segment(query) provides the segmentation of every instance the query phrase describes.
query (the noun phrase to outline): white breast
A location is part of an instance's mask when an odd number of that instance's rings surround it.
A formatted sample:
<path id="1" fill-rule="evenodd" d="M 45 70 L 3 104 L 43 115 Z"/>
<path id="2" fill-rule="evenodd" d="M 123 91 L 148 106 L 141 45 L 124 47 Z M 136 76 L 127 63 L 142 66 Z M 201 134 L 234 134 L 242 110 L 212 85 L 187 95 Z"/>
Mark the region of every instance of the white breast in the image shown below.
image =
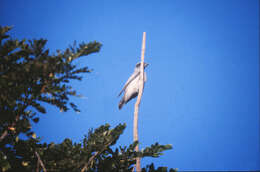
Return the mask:
<path id="1" fill-rule="evenodd" d="M 125 91 L 125 100 L 127 100 L 134 94 L 138 93 L 139 91 L 139 87 L 140 75 L 134 79 L 128 86 Z M 146 82 L 146 73 L 144 73 L 144 82 Z"/>

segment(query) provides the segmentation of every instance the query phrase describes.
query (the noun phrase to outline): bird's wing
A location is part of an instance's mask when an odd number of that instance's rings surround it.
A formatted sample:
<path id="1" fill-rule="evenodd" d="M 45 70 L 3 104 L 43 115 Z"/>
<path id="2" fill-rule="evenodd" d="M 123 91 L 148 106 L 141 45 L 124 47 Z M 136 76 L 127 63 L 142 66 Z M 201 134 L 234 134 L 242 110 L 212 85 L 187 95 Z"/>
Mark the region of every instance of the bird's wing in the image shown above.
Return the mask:
<path id="1" fill-rule="evenodd" d="M 137 72 L 137 73 L 130 76 L 123 88 L 120 92 L 118 96 L 120 96 L 129 84 L 141 73 L 139 72 Z"/>

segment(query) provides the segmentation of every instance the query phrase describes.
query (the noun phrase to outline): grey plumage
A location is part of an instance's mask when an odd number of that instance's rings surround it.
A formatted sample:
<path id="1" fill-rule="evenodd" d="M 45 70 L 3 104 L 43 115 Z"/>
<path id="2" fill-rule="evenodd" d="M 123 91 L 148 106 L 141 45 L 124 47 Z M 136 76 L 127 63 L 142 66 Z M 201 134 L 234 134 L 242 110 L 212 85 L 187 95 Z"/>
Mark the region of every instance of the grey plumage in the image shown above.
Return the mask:
<path id="1" fill-rule="evenodd" d="M 125 104 L 138 95 L 139 89 L 140 73 L 140 69 L 141 63 L 137 63 L 136 65 L 133 73 L 129 78 L 121 91 L 118 96 L 120 96 L 124 91 L 124 94 L 122 98 L 119 103 L 119 108 L 120 110 L 123 106 Z M 146 82 L 146 74 L 144 71 L 144 82 Z M 145 68 L 149 65 L 146 63 L 144 63 L 144 68 Z"/>

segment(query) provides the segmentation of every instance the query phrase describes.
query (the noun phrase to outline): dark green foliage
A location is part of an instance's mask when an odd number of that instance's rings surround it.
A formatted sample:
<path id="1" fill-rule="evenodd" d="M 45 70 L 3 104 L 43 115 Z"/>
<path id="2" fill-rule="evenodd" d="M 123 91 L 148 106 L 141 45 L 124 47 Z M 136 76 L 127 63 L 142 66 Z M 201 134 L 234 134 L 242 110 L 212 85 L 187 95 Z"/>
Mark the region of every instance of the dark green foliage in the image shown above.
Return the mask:
<path id="1" fill-rule="evenodd" d="M 41 143 L 40 140 L 31 129 L 31 122 L 38 123 L 41 113 L 48 113 L 43 105 L 49 104 L 57 107 L 62 111 L 66 111 L 70 108 L 76 111 L 80 111 L 74 103 L 69 101 L 70 96 L 76 96 L 76 91 L 68 84 L 72 79 L 81 80 L 83 73 L 91 72 L 88 67 L 78 68 L 73 62 L 80 57 L 86 56 L 99 51 L 102 45 L 98 42 L 82 43 L 77 46 L 76 43 L 72 46 L 64 51 L 59 51 L 55 54 L 51 54 L 45 47 L 47 41 L 42 39 L 36 40 L 24 40 L 20 41 L 11 39 L 7 33 L 12 28 L 0 26 L 0 171 L 16 172 L 19 171 L 40 171 L 44 168 L 40 165 L 41 160 L 48 171 L 57 172 L 72 172 L 84 171 L 90 172 L 99 171 L 124 172 L 131 171 L 135 162 L 135 157 L 159 157 L 164 150 L 172 149 L 171 145 L 160 145 L 156 143 L 139 152 L 134 150 L 138 142 L 135 142 L 127 147 L 112 148 L 116 143 L 126 126 L 125 124 L 120 124 L 110 130 L 110 124 L 105 124 L 94 130 L 90 130 L 80 143 L 73 143 L 71 139 L 66 139 L 61 143 L 57 144 L 53 143 Z M 155 170 L 153 164 L 142 169 L 142 171 L 165 171 L 167 167 L 160 167 Z M 23 140 L 18 138 L 21 133 L 25 134 L 27 138 Z"/>
<path id="2" fill-rule="evenodd" d="M 8 27 L 0 27 L 0 112 L 1 116 L 0 121 L 0 132 L 1 136 L 5 132 L 9 132 L 5 139 L 9 136 L 16 135 L 21 133 L 26 133 L 30 131 L 30 121 L 37 122 L 39 121 L 39 117 L 35 118 L 36 112 L 46 113 L 46 109 L 40 104 L 42 102 L 56 106 L 62 111 L 66 111 L 69 109 L 68 105 L 77 112 L 79 110 L 76 105 L 69 101 L 69 96 L 73 96 L 77 94 L 68 83 L 72 79 L 81 80 L 83 76 L 79 74 L 90 72 L 89 67 L 78 68 L 73 63 L 77 58 L 91 54 L 100 50 L 101 44 L 96 42 L 92 42 L 87 44 L 83 43 L 76 47 L 76 43 L 73 47 L 67 49 L 63 52 L 60 51 L 56 54 L 50 54 L 48 49 L 44 48 L 47 41 L 42 39 L 38 40 L 21 41 L 10 39 L 6 32 L 12 28 Z M 7 128 L 12 128 L 11 131 Z"/>
<path id="3" fill-rule="evenodd" d="M 35 152 L 39 154 L 47 170 L 55 172 L 77 172 L 87 166 L 86 171 L 90 172 L 99 171 L 103 171 L 116 172 L 120 171 L 125 172 L 131 172 L 134 164 L 135 164 L 135 157 L 145 157 L 159 154 L 163 151 L 171 148 L 170 145 L 163 146 L 158 144 L 146 148 L 146 151 L 135 152 L 134 148 L 139 143 L 135 142 L 128 147 L 120 147 L 113 150 L 111 147 L 115 144 L 119 137 L 123 132 L 125 128 L 125 124 L 120 124 L 111 130 L 110 127 L 107 123 L 106 125 L 101 126 L 95 130 L 90 130 L 81 143 L 74 143 L 69 139 L 65 139 L 62 143 L 58 144 L 50 143 L 51 144 L 41 143 L 37 139 L 21 140 L 14 144 L 14 148 L 5 148 L 5 153 L 7 157 L 7 161 L 15 165 L 11 167 L 14 171 L 18 169 L 24 171 L 34 171 L 37 167 L 37 159 Z M 148 166 L 145 170 L 154 169 Z"/>
<path id="4" fill-rule="evenodd" d="M 2 152 L 2 147 L 11 147 L 17 142 L 17 136 L 21 133 L 23 133 L 30 137 L 34 137 L 36 136 L 31 130 L 31 122 L 39 122 L 39 113 L 46 113 L 46 108 L 42 106 L 42 102 L 58 107 L 62 111 L 66 111 L 70 108 L 76 111 L 80 111 L 75 104 L 69 101 L 69 96 L 76 96 L 76 91 L 68 84 L 71 79 L 82 80 L 82 74 L 90 72 L 89 67 L 78 68 L 73 62 L 80 57 L 82 57 L 99 51 L 101 47 L 101 44 L 95 41 L 88 44 L 84 43 L 68 48 L 64 51 L 59 51 L 55 54 L 50 54 L 48 49 L 45 48 L 47 40 L 42 39 L 36 40 L 22 40 L 22 41 L 11 39 L 7 32 L 12 28 L 9 27 L 0 27 L 0 147 Z"/>
<path id="5" fill-rule="evenodd" d="M 158 167 L 156 170 L 153 163 L 151 164 L 146 166 L 146 168 L 142 168 L 142 172 L 173 172 L 177 172 L 177 169 L 172 169 L 172 168 L 168 170 L 168 168 L 166 167 Z"/>

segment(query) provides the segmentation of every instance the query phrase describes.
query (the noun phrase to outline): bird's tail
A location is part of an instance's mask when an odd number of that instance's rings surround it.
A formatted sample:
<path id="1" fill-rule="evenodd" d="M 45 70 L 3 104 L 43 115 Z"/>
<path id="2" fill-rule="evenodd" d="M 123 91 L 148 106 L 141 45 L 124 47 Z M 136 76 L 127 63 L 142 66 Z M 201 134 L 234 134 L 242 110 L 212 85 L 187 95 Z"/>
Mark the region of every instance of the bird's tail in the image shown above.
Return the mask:
<path id="1" fill-rule="evenodd" d="M 120 101 L 118 106 L 119 110 L 123 107 L 124 103 L 124 99 L 123 97 Z"/>

